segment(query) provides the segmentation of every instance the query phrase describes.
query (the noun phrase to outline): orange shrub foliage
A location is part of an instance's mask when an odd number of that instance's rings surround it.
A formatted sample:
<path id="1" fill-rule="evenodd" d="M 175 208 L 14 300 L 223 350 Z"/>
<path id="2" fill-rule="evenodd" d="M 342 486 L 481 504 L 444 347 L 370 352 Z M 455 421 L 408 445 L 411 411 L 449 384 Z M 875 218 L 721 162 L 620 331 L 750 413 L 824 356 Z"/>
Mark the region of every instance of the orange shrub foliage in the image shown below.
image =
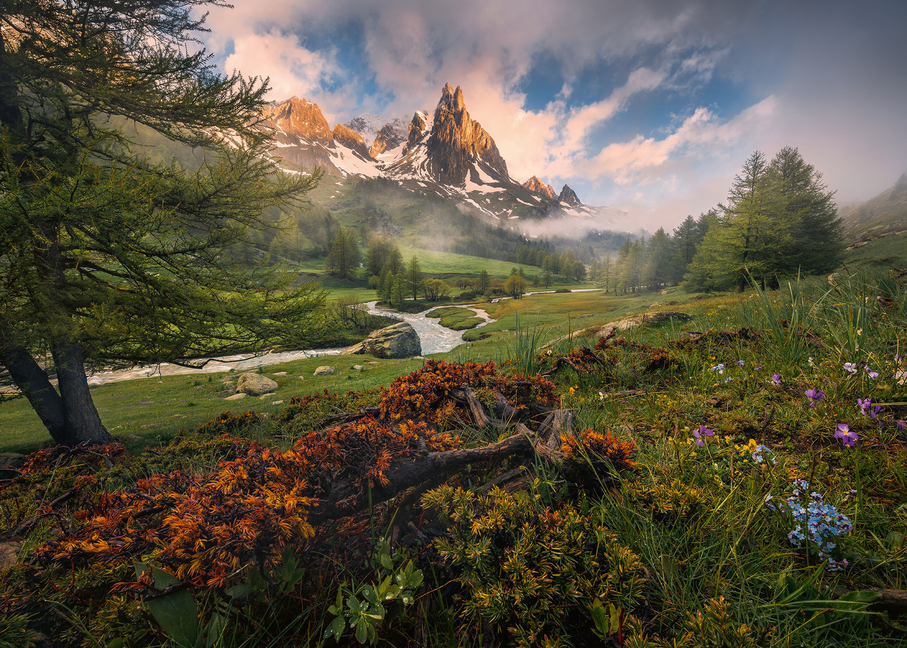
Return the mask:
<path id="1" fill-rule="evenodd" d="M 88 562 L 129 560 L 154 553 L 157 562 L 171 569 L 177 577 L 205 587 L 223 585 L 230 574 L 248 563 L 263 567 L 277 557 L 287 542 L 304 540 L 314 533 L 307 521 L 308 501 L 304 496 L 306 461 L 292 451 L 285 453 L 275 452 L 253 441 L 244 456 L 235 460 L 221 462 L 216 470 L 204 476 L 191 476 L 180 471 L 139 480 L 134 489 L 103 495 L 95 506 L 76 513 L 79 529 L 39 550 L 39 559 L 61 561 L 75 565 Z"/>
<path id="2" fill-rule="evenodd" d="M 636 451 L 635 444 L 631 441 L 621 441 L 611 435 L 610 431 L 599 432 L 591 429 L 587 429 L 570 436 L 562 436 L 560 450 L 568 461 L 579 462 L 586 462 L 586 456 L 594 464 L 601 462 L 607 462 L 618 470 L 629 469 L 638 467 L 632 458 Z"/>
<path id="3" fill-rule="evenodd" d="M 435 452 L 454 449 L 460 445 L 460 437 L 429 428 L 425 422 L 402 422 L 395 426 L 366 416 L 361 420 L 332 428 L 323 432 L 312 432 L 299 440 L 293 447 L 293 451 L 305 456 L 310 463 L 313 477 L 317 476 L 325 487 L 334 476 L 342 471 L 347 474 L 361 476 L 362 486 L 374 487 L 378 484 L 386 485 L 387 481 L 383 474 L 392 461 L 407 458 L 421 451 Z"/>
<path id="4" fill-rule="evenodd" d="M 451 421 L 458 418 L 464 421 L 469 420 L 468 409 L 457 404 L 450 396 L 450 391 L 468 385 L 478 390 L 482 388 L 497 390 L 518 410 L 525 410 L 533 405 L 552 406 L 558 402 L 551 382 L 538 376 L 526 377 L 512 377 L 498 374 L 494 362 L 479 364 L 473 362 L 461 363 L 427 360 L 422 369 L 396 379 L 382 394 L 380 405 L 382 416 L 391 420 L 418 419 L 444 427 Z"/>

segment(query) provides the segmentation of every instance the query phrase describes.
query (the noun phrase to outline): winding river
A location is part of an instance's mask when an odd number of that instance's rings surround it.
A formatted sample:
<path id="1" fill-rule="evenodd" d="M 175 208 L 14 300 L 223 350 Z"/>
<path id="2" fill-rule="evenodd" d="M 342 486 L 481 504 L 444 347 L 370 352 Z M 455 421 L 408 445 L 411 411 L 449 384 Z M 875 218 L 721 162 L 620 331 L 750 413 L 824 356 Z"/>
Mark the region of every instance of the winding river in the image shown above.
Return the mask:
<path id="1" fill-rule="evenodd" d="M 304 350 L 214 357 L 200 360 L 208 360 L 202 367 L 187 367 L 170 363 L 110 371 L 97 372 L 88 377 L 89 385 L 96 386 L 126 380 L 151 377 L 190 374 L 206 374 L 232 371 L 246 371 L 265 366 L 313 357 L 338 355 L 345 347 L 340 348 Z M 453 331 L 440 325 L 439 318 L 428 318 L 425 314 L 434 309 L 429 309 L 415 314 L 401 313 L 390 309 L 378 308 L 375 301 L 364 304 L 369 313 L 390 317 L 409 323 L 416 331 L 420 338 L 423 355 L 449 351 L 464 342 L 461 331 Z M 491 320 L 485 311 L 475 308 L 469 308 L 486 320 L 478 326 L 483 326 Z"/>

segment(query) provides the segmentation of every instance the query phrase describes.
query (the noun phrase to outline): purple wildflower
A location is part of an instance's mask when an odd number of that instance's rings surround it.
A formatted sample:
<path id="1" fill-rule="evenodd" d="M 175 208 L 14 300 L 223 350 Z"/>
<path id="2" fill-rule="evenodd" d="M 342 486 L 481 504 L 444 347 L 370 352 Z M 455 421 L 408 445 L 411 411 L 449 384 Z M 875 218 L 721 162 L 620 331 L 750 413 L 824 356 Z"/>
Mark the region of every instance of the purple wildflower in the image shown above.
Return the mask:
<path id="1" fill-rule="evenodd" d="M 871 406 L 872 401 L 871 398 L 861 399 L 858 398 L 857 401 L 858 406 L 861 408 L 861 414 L 866 416 L 868 408 Z"/>
<path id="2" fill-rule="evenodd" d="M 870 369 L 868 365 L 864 367 L 870 379 L 874 379 L 878 377 L 878 372 L 876 372 Z"/>
<path id="3" fill-rule="evenodd" d="M 776 373 L 772 375 L 771 380 L 774 385 L 780 385 L 782 382 L 782 378 L 781 374 L 777 373 Z"/>
<path id="4" fill-rule="evenodd" d="M 859 437 L 855 431 L 851 431 L 848 424 L 842 423 L 837 425 L 837 429 L 834 435 L 835 438 L 841 439 L 843 446 L 848 447 L 854 446 L 859 439 Z"/>
<path id="5" fill-rule="evenodd" d="M 816 402 L 820 400 L 825 397 L 825 394 L 819 390 L 810 388 L 812 389 L 805 390 L 804 394 L 810 399 L 810 407 L 815 407 Z"/>
<path id="6" fill-rule="evenodd" d="M 854 365 L 854 364 L 849 362 L 844 364 L 844 369 L 848 372 L 852 374 L 856 373 L 857 371 L 856 365 Z"/>

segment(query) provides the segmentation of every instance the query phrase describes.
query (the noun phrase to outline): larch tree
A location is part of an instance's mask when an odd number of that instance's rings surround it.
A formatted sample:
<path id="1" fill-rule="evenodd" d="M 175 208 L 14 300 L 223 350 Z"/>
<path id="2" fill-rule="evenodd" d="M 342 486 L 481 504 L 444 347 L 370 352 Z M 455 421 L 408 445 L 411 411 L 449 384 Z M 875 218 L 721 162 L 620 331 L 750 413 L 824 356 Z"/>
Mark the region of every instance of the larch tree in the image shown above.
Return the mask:
<path id="1" fill-rule="evenodd" d="M 332 243 L 331 248 L 326 258 L 326 271 L 332 276 L 342 279 L 351 279 L 355 278 L 359 268 L 361 258 L 361 254 L 354 235 L 350 232 L 341 227 Z"/>
<path id="2" fill-rule="evenodd" d="M 721 213 L 708 224 L 708 230 L 688 270 L 685 284 L 692 289 L 713 290 L 735 287 L 740 291 L 753 280 L 765 287 L 775 286 L 780 279 L 801 274 L 823 273 L 835 268 L 843 251 L 841 223 L 833 201 L 834 195 L 821 181 L 821 175 L 805 162 L 796 148 L 784 147 L 769 164 L 758 150 L 749 157 L 736 177 L 729 193 L 727 206 L 721 206 Z"/>
<path id="3" fill-rule="evenodd" d="M 412 296 L 413 300 L 417 300 L 419 288 L 422 281 L 422 273 L 417 256 L 413 256 L 408 265 L 406 275 L 409 291 Z"/>
<path id="4" fill-rule="evenodd" d="M 86 367 L 192 358 L 217 352 L 261 349 L 274 344 L 304 344 L 318 341 L 324 293 L 317 285 L 294 285 L 291 276 L 265 264 L 236 266 L 231 261 L 243 256 L 232 253 L 255 229 L 268 225 L 263 213 L 266 207 L 290 208 L 314 186 L 319 176 L 279 174 L 266 155 L 270 137 L 255 125 L 267 88 L 266 81 L 216 74 L 194 37 L 205 26 L 196 9 L 203 5 L 226 6 L 218 0 L 6 0 L 0 13 L 0 298 L 0 361 L 58 444 L 104 443 L 112 440 L 93 403 L 86 378 Z M 160 160 L 161 142 L 184 153 L 184 163 Z M 155 144 L 156 163 L 135 141 L 139 136 Z M 48 351 L 56 388 L 36 356 Z"/>

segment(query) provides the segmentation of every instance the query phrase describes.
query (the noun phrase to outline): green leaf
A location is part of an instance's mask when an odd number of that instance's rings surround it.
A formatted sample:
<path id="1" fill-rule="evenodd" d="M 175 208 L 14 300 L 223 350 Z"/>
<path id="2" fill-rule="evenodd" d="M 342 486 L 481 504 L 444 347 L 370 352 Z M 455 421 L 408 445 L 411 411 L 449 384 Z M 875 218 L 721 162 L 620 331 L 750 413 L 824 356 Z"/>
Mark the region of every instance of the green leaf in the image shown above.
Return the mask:
<path id="1" fill-rule="evenodd" d="M 378 604 L 379 600 L 378 594 L 374 587 L 370 585 L 365 585 L 362 590 L 362 594 L 367 601 L 373 605 Z"/>
<path id="2" fill-rule="evenodd" d="M 597 633 L 601 637 L 605 637 L 610 636 L 610 618 L 601 601 L 597 597 L 594 601 L 590 611 Z"/>
<path id="3" fill-rule="evenodd" d="M 382 566 L 389 571 L 393 571 L 393 562 L 389 555 L 382 553 L 380 557 L 380 561 Z"/>
<path id="4" fill-rule="evenodd" d="M 360 644 L 364 644 L 368 637 L 368 629 L 366 623 L 359 623 L 356 628 L 356 639 Z"/>
<path id="5" fill-rule="evenodd" d="M 247 582 L 238 584 L 226 589 L 225 593 L 229 596 L 234 599 L 244 600 L 249 596 L 251 589 L 250 584 Z"/>
<path id="6" fill-rule="evenodd" d="M 197 608 L 195 601 L 189 592 L 185 590 L 176 590 L 166 595 L 146 600 L 146 603 L 152 615 L 165 632 L 177 643 L 183 646 L 195 646 L 198 638 L 198 631 Z M 146 564 L 136 562 L 135 567 L 136 573 L 139 577 L 150 570 L 153 574 L 156 588 L 161 589 L 179 584 L 179 580 L 172 575 L 156 567 L 150 567 Z"/>

